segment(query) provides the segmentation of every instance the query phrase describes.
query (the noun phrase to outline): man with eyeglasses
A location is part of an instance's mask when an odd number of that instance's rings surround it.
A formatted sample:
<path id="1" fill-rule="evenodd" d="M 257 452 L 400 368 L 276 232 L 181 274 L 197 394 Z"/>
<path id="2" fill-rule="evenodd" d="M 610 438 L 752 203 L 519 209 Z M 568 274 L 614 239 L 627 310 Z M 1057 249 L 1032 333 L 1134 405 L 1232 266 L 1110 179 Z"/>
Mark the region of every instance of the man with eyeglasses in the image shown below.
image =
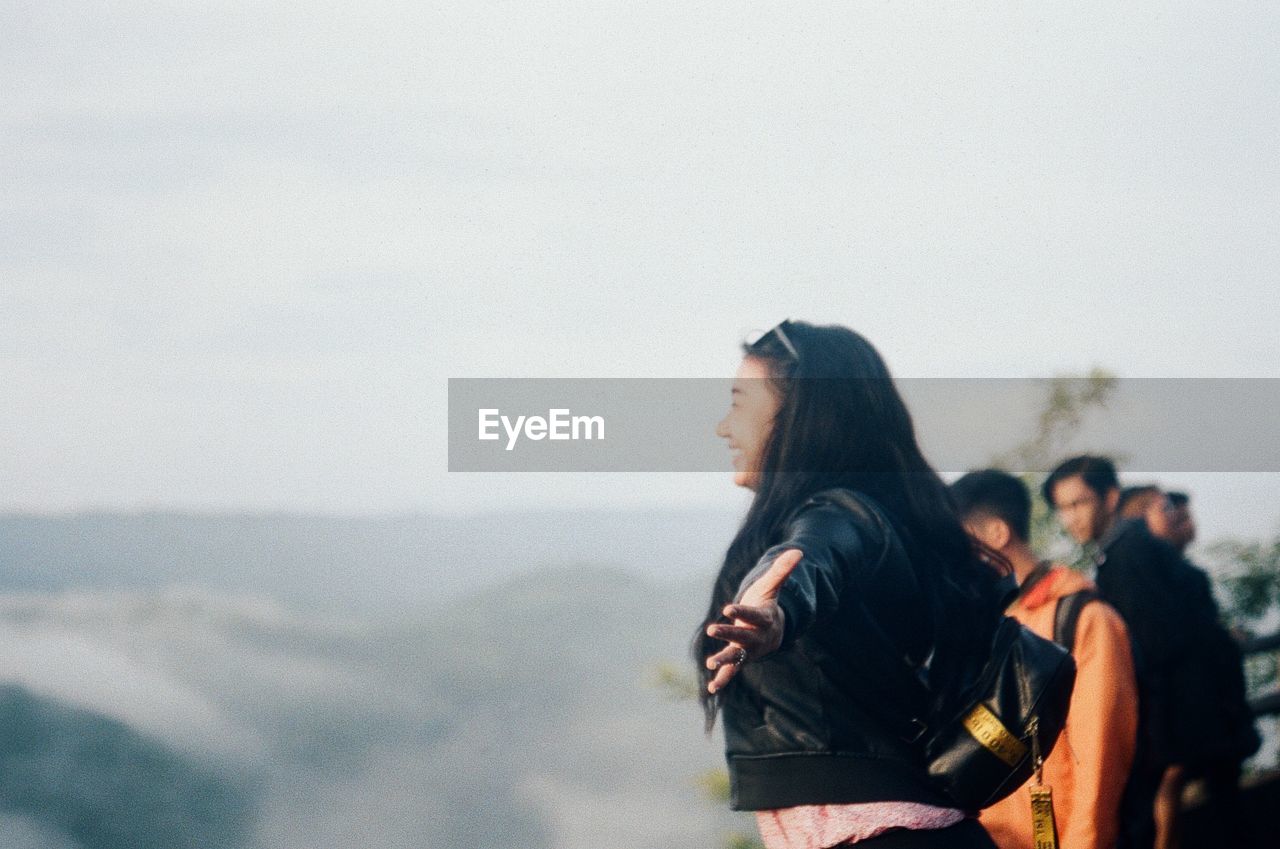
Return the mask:
<path id="1" fill-rule="evenodd" d="M 1095 582 L 1102 595 L 1125 619 L 1134 645 L 1134 664 L 1140 690 L 1140 730 L 1137 753 L 1121 807 L 1121 829 L 1117 845 L 1121 849 L 1151 849 L 1155 844 L 1154 804 L 1165 767 L 1170 763 L 1161 721 L 1165 711 L 1163 694 L 1170 667 L 1187 648 L 1178 626 L 1178 612 L 1170 593 L 1168 560 L 1160 543 L 1152 536 L 1141 519 L 1123 519 L 1119 512 L 1121 491 L 1114 464 L 1107 458 L 1084 455 L 1068 459 L 1051 472 L 1041 488 L 1046 502 L 1055 509 L 1066 532 L 1091 553 L 1097 568 Z"/>

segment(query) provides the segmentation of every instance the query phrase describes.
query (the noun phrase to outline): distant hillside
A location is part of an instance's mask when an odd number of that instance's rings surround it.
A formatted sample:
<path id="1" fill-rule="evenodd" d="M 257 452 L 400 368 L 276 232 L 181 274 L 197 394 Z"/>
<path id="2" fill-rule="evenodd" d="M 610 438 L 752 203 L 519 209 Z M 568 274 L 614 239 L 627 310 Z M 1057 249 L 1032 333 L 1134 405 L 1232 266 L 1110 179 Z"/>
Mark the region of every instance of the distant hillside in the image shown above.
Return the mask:
<path id="1" fill-rule="evenodd" d="M 704 581 L 661 582 L 612 568 L 539 568 L 476 591 L 415 620 L 299 613 L 248 598 L 166 592 L 0 596 L 0 747 L 0 807 L 22 816 L 18 823 L 0 822 L 0 838 L 40 849 L 204 846 L 231 849 L 596 849 L 706 849 L 745 820 L 702 798 L 695 777 L 722 762 L 720 744 L 704 739 L 697 705 L 672 699 L 654 684 L 654 666 L 668 661 L 687 666 L 688 645 L 707 587 Z"/>
<path id="2" fill-rule="evenodd" d="M 0 685 L 0 804 L 8 816 L 21 816 L 77 845 L 91 849 L 237 849 L 245 844 L 255 817 L 252 808 L 253 776 L 228 774 L 178 753 L 112 719 L 37 697 L 14 685 Z M 13 838 L 0 829 L 0 837 Z"/>
<path id="3" fill-rule="evenodd" d="M 70 589 L 145 590 L 177 585 L 267 596 L 296 606 L 365 609 L 437 604 L 539 565 L 586 563 L 616 566 L 659 580 L 710 574 L 732 533 L 736 519 L 732 513 L 686 511 L 606 511 L 502 513 L 463 518 L 418 515 L 378 518 L 273 515 L 103 514 L 91 513 L 62 516 L 0 515 L 0 591 L 48 591 Z"/>

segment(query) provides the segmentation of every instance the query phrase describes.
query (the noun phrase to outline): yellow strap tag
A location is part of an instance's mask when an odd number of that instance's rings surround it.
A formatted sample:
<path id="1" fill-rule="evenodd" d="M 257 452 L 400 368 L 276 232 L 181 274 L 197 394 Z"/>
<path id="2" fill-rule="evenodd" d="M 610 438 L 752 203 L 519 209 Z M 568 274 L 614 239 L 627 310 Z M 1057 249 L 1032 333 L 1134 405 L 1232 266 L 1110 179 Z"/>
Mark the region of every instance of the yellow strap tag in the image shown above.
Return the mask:
<path id="1" fill-rule="evenodd" d="M 1058 838 L 1054 816 L 1051 788 L 1038 785 L 1029 786 L 1030 791 L 1034 849 L 1058 849 Z"/>
<path id="2" fill-rule="evenodd" d="M 1003 725 L 997 716 L 979 702 L 963 719 L 962 723 L 966 730 L 987 749 L 1011 767 L 1017 767 L 1027 752 L 1026 746 Z"/>

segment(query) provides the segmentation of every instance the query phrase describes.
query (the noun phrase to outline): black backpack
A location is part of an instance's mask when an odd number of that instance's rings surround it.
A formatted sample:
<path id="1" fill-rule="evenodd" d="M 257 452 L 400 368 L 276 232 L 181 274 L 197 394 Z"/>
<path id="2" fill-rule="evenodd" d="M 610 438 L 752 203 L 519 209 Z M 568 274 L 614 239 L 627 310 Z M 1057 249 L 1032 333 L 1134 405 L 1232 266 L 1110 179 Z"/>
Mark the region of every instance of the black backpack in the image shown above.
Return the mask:
<path id="1" fill-rule="evenodd" d="M 994 630 L 988 654 L 951 692 L 932 692 L 915 667 L 905 660 L 894 662 L 903 655 L 871 615 L 871 632 L 882 644 L 874 654 L 886 660 L 881 673 L 902 692 L 916 693 L 917 712 L 873 711 L 905 740 L 913 744 L 932 783 L 959 808 L 973 813 L 1000 801 L 1025 783 L 1052 749 L 1064 725 L 1075 677 L 1075 664 L 1068 651 L 1032 632 L 1010 617 L 1002 616 Z M 891 525 L 871 499 L 848 490 L 833 490 L 825 494 L 835 503 L 877 524 L 886 536 L 897 536 Z M 1006 600 L 1017 593 L 1016 581 L 1008 575 L 1004 588 Z"/>

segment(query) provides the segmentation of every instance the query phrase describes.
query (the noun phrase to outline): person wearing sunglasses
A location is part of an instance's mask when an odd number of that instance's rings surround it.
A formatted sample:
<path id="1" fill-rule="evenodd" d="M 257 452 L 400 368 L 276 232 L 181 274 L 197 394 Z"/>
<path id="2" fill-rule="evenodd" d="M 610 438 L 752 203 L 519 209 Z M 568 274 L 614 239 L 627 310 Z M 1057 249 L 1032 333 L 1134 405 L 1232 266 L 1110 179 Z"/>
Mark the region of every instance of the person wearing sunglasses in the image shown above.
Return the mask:
<path id="1" fill-rule="evenodd" d="M 725 555 L 694 645 L 707 731 L 722 717 L 733 808 L 754 811 L 766 849 L 806 849 L 853 844 L 878 849 L 993 847 L 984 829 L 931 786 L 918 753 L 893 721 L 919 694 L 898 692 L 876 671 L 905 658 L 932 687 L 944 687 L 985 654 L 1003 605 L 999 570 L 980 555 L 954 514 L 944 485 L 918 448 L 911 419 L 881 357 L 866 339 L 845 327 L 785 321 L 747 345 L 732 389 L 730 409 L 716 429 L 732 453 L 735 484 L 754 491 L 752 502 Z M 887 634 L 900 651 L 898 658 L 868 657 L 867 646 L 886 643 L 866 638 L 871 627 Z M 851 491 L 871 512 L 854 512 L 831 495 L 834 490 Z"/>

